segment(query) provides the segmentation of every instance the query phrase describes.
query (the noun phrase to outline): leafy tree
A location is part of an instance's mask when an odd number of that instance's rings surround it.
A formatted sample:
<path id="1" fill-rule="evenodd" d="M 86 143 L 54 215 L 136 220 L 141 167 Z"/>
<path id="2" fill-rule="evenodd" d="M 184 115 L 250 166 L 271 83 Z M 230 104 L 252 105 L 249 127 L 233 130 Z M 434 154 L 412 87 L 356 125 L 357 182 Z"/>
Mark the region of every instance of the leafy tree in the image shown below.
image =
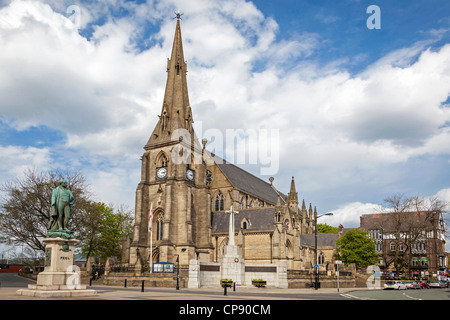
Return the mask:
<path id="1" fill-rule="evenodd" d="M 85 223 L 81 225 L 79 232 L 80 236 L 80 243 L 78 246 L 81 250 L 81 254 L 87 258 L 91 256 L 98 256 L 98 245 L 99 239 L 101 235 L 102 225 L 102 216 L 105 211 L 110 209 L 102 203 L 97 203 L 91 202 L 91 210 L 86 214 L 85 218 Z"/>
<path id="2" fill-rule="evenodd" d="M 89 216 L 90 222 L 83 231 L 83 236 L 84 240 L 81 246 L 81 253 L 87 257 L 92 256 L 101 258 L 105 258 L 114 256 L 119 257 L 121 250 L 121 241 L 124 236 L 132 232 L 133 222 L 133 218 L 130 212 L 121 207 L 115 211 L 113 207 L 100 202 L 93 204 L 93 210 Z"/>
<path id="3" fill-rule="evenodd" d="M 336 243 L 337 247 L 337 252 L 340 259 L 346 264 L 355 263 L 357 268 L 367 267 L 368 266 L 376 263 L 378 259 L 378 255 L 375 250 L 375 241 L 369 238 L 367 232 L 361 229 L 352 229 L 347 231 L 344 235 L 337 239 Z"/>
<path id="4" fill-rule="evenodd" d="M 338 233 L 339 229 L 336 227 L 331 226 L 327 224 L 317 224 L 317 229 L 318 233 Z"/>

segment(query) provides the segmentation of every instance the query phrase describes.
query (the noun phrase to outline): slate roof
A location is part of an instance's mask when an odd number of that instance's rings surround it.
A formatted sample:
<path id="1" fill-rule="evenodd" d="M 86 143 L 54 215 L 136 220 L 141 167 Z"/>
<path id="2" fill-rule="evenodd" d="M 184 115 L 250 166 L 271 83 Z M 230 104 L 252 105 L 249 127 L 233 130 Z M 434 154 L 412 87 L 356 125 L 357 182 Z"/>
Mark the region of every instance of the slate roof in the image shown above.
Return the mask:
<path id="1" fill-rule="evenodd" d="M 365 214 L 360 217 L 360 226 L 366 230 L 375 229 L 381 229 L 382 227 L 384 233 L 399 231 L 409 231 L 411 227 L 424 228 L 430 230 L 437 226 L 441 218 L 439 213 L 426 211 L 424 212 L 413 212 L 391 213 Z"/>
<path id="2" fill-rule="evenodd" d="M 241 226 L 241 222 L 244 217 L 248 220 L 249 224 L 248 225 L 247 230 L 265 230 L 274 228 L 274 217 L 275 207 L 270 207 L 264 208 L 257 208 L 236 210 L 240 212 L 235 215 L 235 231 L 239 230 Z M 212 214 L 212 232 L 228 232 L 229 224 L 229 214 L 223 211 L 221 212 L 217 212 Z"/>
<path id="3" fill-rule="evenodd" d="M 227 178 L 233 186 L 247 193 L 263 200 L 275 206 L 277 200 L 279 194 L 283 202 L 280 204 L 284 204 L 287 196 L 280 192 L 271 184 L 263 180 L 240 168 L 233 164 L 229 163 L 222 159 L 219 159 L 223 161 L 216 161 L 217 165 Z"/>
<path id="4" fill-rule="evenodd" d="M 339 235 L 338 233 L 318 233 L 317 238 L 317 246 L 320 247 L 335 247 L 336 245 L 336 240 L 338 239 Z M 300 241 L 301 245 L 313 247 L 315 246 L 315 235 L 313 234 L 304 234 L 300 236 Z"/>

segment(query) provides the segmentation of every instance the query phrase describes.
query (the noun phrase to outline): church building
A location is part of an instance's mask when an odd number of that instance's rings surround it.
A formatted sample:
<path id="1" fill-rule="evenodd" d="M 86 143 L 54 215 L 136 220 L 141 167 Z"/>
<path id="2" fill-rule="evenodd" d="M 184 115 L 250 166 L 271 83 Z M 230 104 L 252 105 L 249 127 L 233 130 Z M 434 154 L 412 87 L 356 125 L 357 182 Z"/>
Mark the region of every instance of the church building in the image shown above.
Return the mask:
<path id="1" fill-rule="evenodd" d="M 135 223 L 129 251 L 128 264 L 156 262 L 168 262 L 175 263 L 179 259 L 181 266 L 187 266 L 192 259 L 204 262 L 218 262 L 228 241 L 229 214 L 225 212 L 232 206 L 238 212 L 235 216 L 235 243 L 241 247 L 243 256 L 248 264 L 258 264 L 286 262 L 288 269 L 301 269 L 310 268 L 314 259 L 314 245 L 309 242 L 302 241 L 302 236 L 314 234 L 314 218 L 317 214 L 315 207 L 304 200 L 300 201 L 293 176 L 287 195 L 276 189 L 271 178 L 265 181 L 231 163 L 209 153 L 206 149 L 207 140 L 199 142 L 194 131 L 192 112 L 189 100 L 187 82 L 187 64 L 184 58 L 180 22 L 178 17 L 171 55 L 167 62 L 167 81 L 159 120 L 144 147 L 145 151 L 142 157 L 141 180 L 136 189 Z M 151 208 L 153 213 L 150 221 L 149 216 Z"/>

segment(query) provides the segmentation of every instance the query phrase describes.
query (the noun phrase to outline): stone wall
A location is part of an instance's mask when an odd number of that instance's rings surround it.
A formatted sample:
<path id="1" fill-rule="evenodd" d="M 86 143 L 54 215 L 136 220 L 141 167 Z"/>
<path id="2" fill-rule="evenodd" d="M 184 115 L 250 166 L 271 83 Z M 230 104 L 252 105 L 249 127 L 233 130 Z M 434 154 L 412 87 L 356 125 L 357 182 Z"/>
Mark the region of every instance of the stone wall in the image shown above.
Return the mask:
<path id="1" fill-rule="evenodd" d="M 287 273 L 286 263 L 280 263 L 278 264 L 262 264 L 258 265 L 254 264 L 245 264 L 245 275 L 243 285 L 252 286 L 252 279 L 262 279 L 267 282 L 267 286 L 283 288 L 288 288 Z M 196 260 L 190 260 L 189 277 L 188 288 L 215 287 L 219 286 L 221 277 L 221 263 L 214 263 L 200 262 Z"/>

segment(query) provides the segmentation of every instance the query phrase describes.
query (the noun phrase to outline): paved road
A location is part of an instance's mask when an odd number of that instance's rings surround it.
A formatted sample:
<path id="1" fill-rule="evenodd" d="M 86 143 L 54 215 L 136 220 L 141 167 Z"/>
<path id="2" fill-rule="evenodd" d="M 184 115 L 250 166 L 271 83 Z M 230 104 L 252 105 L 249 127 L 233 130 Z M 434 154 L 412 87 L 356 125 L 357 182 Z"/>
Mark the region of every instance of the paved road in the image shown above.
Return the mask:
<path id="1" fill-rule="evenodd" d="M 440 288 L 434 288 L 432 289 L 419 289 L 415 290 L 411 289 L 405 290 L 368 290 L 349 292 L 347 296 L 363 300 L 429 300 L 450 300 L 450 289 Z"/>
<path id="2" fill-rule="evenodd" d="M 154 288 L 152 287 L 144 288 L 144 292 L 141 292 L 141 287 L 131 287 L 125 288 L 117 286 L 113 286 L 93 285 L 90 289 L 96 289 L 98 293 L 95 297 L 78 298 L 76 299 L 97 300 L 258 300 L 262 301 L 275 300 L 345 300 L 355 299 L 357 298 L 344 295 L 350 289 L 343 289 L 338 293 L 336 289 L 321 289 L 317 290 L 309 289 L 285 289 L 271 288 L 237 287 L 235 291 L 228 289 L 226 297 L 222 288 L 211 288 L 189 289 L 181 288 L 179 291 L 174 288 Z M 19 277 L 15 274 L 0 274 L 0 282 L 5 283 L 0 289 L 0 300 L 34 300 L 39 298 L 19 296 L 15 294 L 16 289 L 27 287 L 32 281 Z M 69 300 L 76 298 L 65 298 Z"/>
<path id="3" fill-rule="evenodd" d="M 287 289 L 269 288 L 237 287 L 235 292 L 229 288 L 226 297 L 222 288 L 211 288 L 189 289 L 181 288 L 179 291 L 174 288 L 154 288 L 152 287 L 144 288 L 144 292 L 141 292 L 141 287 L 130 287 L 126 288 L 115 286 L 94 285 L 88 288 L 97 290 L 98 294 L 94 297 L 76 298 L 83 300 L 191 300 L 224 300 L 261 301 L 261 303 L 276 300 L 337 300 L 341 301 L 348 300 L 450 300 L 450 289 L 408 290 L 403 290 L 399 291 L 395 290 L 390 291 L 386 290 L 368 290 L 364 288 L 353 289 L 342 289 L 338 293 L 336 289 Z M 0 300 L 36 300 L 37 298 L 18 296 L 14 293 L 17 289 L 27 287 L 28 283 L 35 283 L 30 280 L 21 278 L 14 274 L 0 274 Z M 63 300 L 75 300 L 75 298 L 67 298 Z"/>
<path id="4" fill-rule="evenodd" d="M 32 284 L 36 282 L 26 279 L 20 277 L 15 273 L 1 273 L 0 276 L 0 289 L 3 288 L 8 288 L 12 287 L 17 288 L 23 288 L 28 286 L 28 284 Z"/>

